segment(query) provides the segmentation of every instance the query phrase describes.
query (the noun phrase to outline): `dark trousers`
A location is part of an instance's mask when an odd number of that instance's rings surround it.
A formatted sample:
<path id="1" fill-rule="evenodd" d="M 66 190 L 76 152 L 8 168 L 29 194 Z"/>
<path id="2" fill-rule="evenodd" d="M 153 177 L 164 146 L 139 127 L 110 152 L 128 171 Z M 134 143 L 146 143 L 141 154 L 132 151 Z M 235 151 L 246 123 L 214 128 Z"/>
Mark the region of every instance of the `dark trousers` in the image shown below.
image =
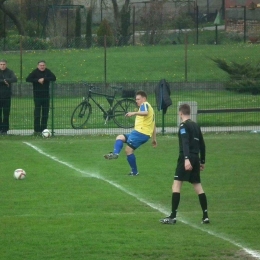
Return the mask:
<path id="1" fill-rule="evenodd" d="M 45 129 L 47 129 L 47 124 L 49 111 L 49 107 L 50 101 L 49 103 L 49 98 L 34 98 L 34 102 L 35 106 L 34 111 L 34 131 L 37 132 L 41 132 Z"/>
<path id="2" fill-rule="evenodd" d="M 11 97 L 6 97 L 8 98 L 0 98 L 0 130 L 4 132 L 7 132 L 9 129 L 9 118 L 11 106 Z"/>

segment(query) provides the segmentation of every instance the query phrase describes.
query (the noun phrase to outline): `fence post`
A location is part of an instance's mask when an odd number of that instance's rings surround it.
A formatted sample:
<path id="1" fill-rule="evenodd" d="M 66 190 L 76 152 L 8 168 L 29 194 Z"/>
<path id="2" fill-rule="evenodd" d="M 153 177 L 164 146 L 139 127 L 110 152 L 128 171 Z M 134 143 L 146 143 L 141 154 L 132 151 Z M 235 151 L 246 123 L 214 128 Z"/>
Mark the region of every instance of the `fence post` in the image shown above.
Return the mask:
<path id="1" fill-rule="evenodd" d="M 135 4 L 133 7 L 133 46 L 135 46 Z"/>
<path id="2" fill-rule="evenodd" d="M 54 83 L 52 80 L 51 85 L 51 133 L 53 137 L 54 135 Z"/>
<path id="3" fill-rule="evenodd" d="M 184 44 L 185 48 L 185 82 L 189 81 L 188 80 L 188 74 L 187 72 L 188 68 L 187 70 L 188 65 L 187 62 L 188 64 L 187 52 L 188 44 L 187 33 L 188 33 L 186 30 L 185 39 L 185 46 Z"/>
<path id="4" fill-rule="evenodd" d="M 246 6 L 243 6 L 243 12 L 244 10 L 243 14 L 244 13 L 243 17 L 244 15 L 244 43 L 246 43 L 246 29 L 247 31 L 246 26 L 246 21 L 247 23 L 246 19 L 247 21 L 246 14 Z"/>
<path id="5" fill-rule="evenodd" d="M 3 49 L 5 52 L 6 48 L 6 35 L 7 37 L 6 28 L 6 14 L 4 11 L 3 21 L 3 25 L 4 29 L 3 27 L 4 33 L 4 40 L 3 38 L 4 42 L 4 46 Z"/>
<path id="6" fill-rule="evenodd" d="M 162 135 L 164 135 L 165 131 L 165 115 L 163 109 L 162 112 L 162 131 L 161 129 Z"/>
<path id="7" fill-rule="evenodd" d="M 199 40 L 199 8 L 196 2 L 196 8 L 195 6 L 196 10 L 196 44 L 198 44 Z"/>
<path id="8" fill-rule="evenodd" d="M 23 63 L 23 46 L 22 41 L 23 39 L 21 34 L 20 37 L 20 84 L 18 86 L 18 94 L 20 98 L 22 94 L 21 88 L 22 84 L 23 70 L 22 71 Z"/>
<path id="9" fill-rule="evenodd" d="M 69 16 L 69 10 L 67 6 L 66 13 L 66 20 L 67 24 L 66 28 L 67 26 L 66 31 L 67 44 L 67 48 L 69 48 L 69 43 L 68 39 L 69 35 L 69 20 L 68 22 Z"/>
<path id="10" fill-rule="evenodd" d="M 106 34 L 104 37 L 104 78 L 105 88 L 107 85 L 107 64 L 106 60 L 107 62 L 106 51 L 106 44 L 107 46 L 106 41 L 107 43 L 106 38 Z"/>
<path id="11" fill-rule="evenodd" d="M 215 44 L 218 45 L 218 25 L 215 25 Z"/>

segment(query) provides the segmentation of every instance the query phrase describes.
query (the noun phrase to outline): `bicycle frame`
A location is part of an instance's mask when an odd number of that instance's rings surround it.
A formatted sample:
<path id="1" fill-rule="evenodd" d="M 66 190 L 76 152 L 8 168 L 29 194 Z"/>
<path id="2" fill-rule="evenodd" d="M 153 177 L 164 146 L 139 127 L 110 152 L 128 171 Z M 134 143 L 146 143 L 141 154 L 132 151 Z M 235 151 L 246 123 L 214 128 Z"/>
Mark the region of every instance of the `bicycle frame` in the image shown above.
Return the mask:
<path id="1" fill-rule="evenodd" d="M 96 89 L 101 89 L 97 87 L 90 86 L 86 97 L 83 97 L 83 101 L 77 105 L 72 114 L 71 119 L 71 124 L 74 129 L 84 128 L 92 112 L 92 106 L 90 100 L 92 100 L 95 105 L 103 112 L 103 118 L 106 124 L 108 120 L 113 119 L 114 123 L 118 126 L 124 128 L 132 128 L 134 125 L 134 121 L 130 118 L 124 116 L 130 111 L 135 111 L 137 106 L 135 101 L 133 98 L 123 97 L 117 99 L 115 94 L 123 88 L 121 87 L 111 87 L 115 90 L 113 94 L 104 94 L 93 90 Z M 95 97 L 96 96 L 105 97 L 109 105 L 109 108 L 106 112 L 107 106 L 102 106 Z"/>
<path id="2" fill-rule="evenodd" d="M 94 88 L 98 88 L 92 86 L 88 91 L 88 95 L 85 99 L 89 102 L 90 98 L 98 108 L 103 112 L 105 120 L 105 125 L 112 115 L 108 114 L 110 113 L 113 106 L 115 100 L 117 100 L 115 96 L 116 96 L 117 91 L 121 89 L 122 88 L 114 88 L 114 93 L 115 94 L 111 95 L 95 92 L 93 90 Z M 108 102 L 110 107 L 109 110 L 109 111 L 107 111 L 94 99 L 92 95 L 100 96 L 105 97 Z"/>

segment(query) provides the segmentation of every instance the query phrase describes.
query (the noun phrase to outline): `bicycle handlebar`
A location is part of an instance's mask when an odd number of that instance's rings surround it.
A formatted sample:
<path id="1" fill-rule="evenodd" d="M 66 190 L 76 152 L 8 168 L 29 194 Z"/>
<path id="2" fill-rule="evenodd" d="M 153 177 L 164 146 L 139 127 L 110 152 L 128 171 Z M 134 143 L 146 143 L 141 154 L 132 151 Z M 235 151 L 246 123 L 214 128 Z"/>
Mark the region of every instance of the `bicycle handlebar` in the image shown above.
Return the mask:
<path id="1" fill-rule="evenodd" d="M 93 92 L 91 91 L 95 90 L 100 90 L 103 88 L 91 85 L 89 87 L 89 91 Z M 116 91 L 114 92 L 121 90 L 122 90 L 123 87 L 119 86 L 121 87 L 114 86 L 110 87 Z"/>
<path id="2" fill-rule="evenodd" d="M 90 85 L 89 91 L 96 90 L 100 90 L 102 88 L 98 87 L 95 86 L 91 85 Z"/>
<path id="3" fill-rule="evenodd" d="M 116 90 L 122 90 L 123 87 L 122 86 L 118 87 L 114 86 L 115 87 L 110 87 Z"/>
<path id="4" fill-rule="evenodd" d="M 102 88 L 97 86 L 95 86 L 91 84 L 84 83 L 82 84 L 89 87 L 89 90 L 88 91 L 93 93 L 94 94 L 101 94 L 99 93 L 95 93 L 95 90 L 102 90 Z M 115 96 L 116 92 L 121 90 L 124 88 L 121 86 L 113 86 L 110 88 L 114 89 L 114 94 Z"/>

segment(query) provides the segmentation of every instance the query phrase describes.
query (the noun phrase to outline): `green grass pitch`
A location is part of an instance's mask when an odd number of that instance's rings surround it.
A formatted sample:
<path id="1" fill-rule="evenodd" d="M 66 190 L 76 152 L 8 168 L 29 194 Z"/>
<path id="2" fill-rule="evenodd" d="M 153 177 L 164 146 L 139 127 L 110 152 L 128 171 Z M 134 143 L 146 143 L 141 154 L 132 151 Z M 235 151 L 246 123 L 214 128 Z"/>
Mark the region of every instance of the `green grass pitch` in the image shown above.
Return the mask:
<path id="1" fill-rule="evenodd" d="M 138 161 L 140 176 L 136 177 L 125 176 L 130 171 L 123 151 L 117 160 L 108 161 L 103 158 L 104 153 L 112 151 L 115 136 L 58 136 L 47 139 L 29 136 L 0 136 L 1 151 L 0 176 L 1 203 L 0 208 L 0 260 L 61 260 L 65 259 L 82 260 L 111 260 L 149 259 L 160 260 L 200 260 L 219 259 L 223 260 L 248 259 L 260 259 L 259 244 L 260 217 L 259 160 L 260 134 L 236 133 L 232 134 L 222 133 L 211 134 L 205 133 L 207 152 L 206 168 L 202 175 L 202 183 L 208 198 L 208 206 L 211 225 L 200 225 L 202 215 L 197 196 L 190 184 L 184 183 L 178 215 L 177 225 L 161 225 L 158 220 L 170 213 L 171 187 L 178 154 L 178 140 L 176 135 L 158 136 L 158 148 L 153 148 L 150 141 L 135 152 Z M 27 174 L 25 180 L 14 180 L 13 171 L 17 168 L 23 168 Z"/>
<path id="2" fill-rule="evenodd" d="M 196 80 L 201 82 L 208 81 L 218 81 L 222 82 L 228 80 L 228 74 L 219 69 L 216 65 L 210 58 L 220 58 L 224 59 L 228 62 L 236 62 L 240 64 L 247 62 L 254 64 L 259 63 L 259 46 L 258 44 L 211 45 L 195 45 L 189 44 L 187 54 L 187 78 L 185 78 L 185 45 L 139 46 L 135 46 L 115 47 L 107 48 L 106 55 L 106 78 L 107 82 L 131 82 L 158 81 L 164 78 L 171 82 L 182 82 L 185 80 L 192 81 Z M 54 72 L 57 77 L 57 82 L 76 82 L 74 81 L 97 82 L 104 81 L 105 77 L 104 72 L 104 48 L 91 48 L 89 49 L 76 49 L 37 51 L 24 51 L 22 55 L 22 67 L 20 67 L 20 56 L 18 52 L 13 52 L 5 53 L 4 58 L 8 60 L 8 65 L 16 74 L 18 78 L 24 82 L 29 73 L 36 67 L 38 61 L 42 59 L 46 60 L 48 67 Z"/>

